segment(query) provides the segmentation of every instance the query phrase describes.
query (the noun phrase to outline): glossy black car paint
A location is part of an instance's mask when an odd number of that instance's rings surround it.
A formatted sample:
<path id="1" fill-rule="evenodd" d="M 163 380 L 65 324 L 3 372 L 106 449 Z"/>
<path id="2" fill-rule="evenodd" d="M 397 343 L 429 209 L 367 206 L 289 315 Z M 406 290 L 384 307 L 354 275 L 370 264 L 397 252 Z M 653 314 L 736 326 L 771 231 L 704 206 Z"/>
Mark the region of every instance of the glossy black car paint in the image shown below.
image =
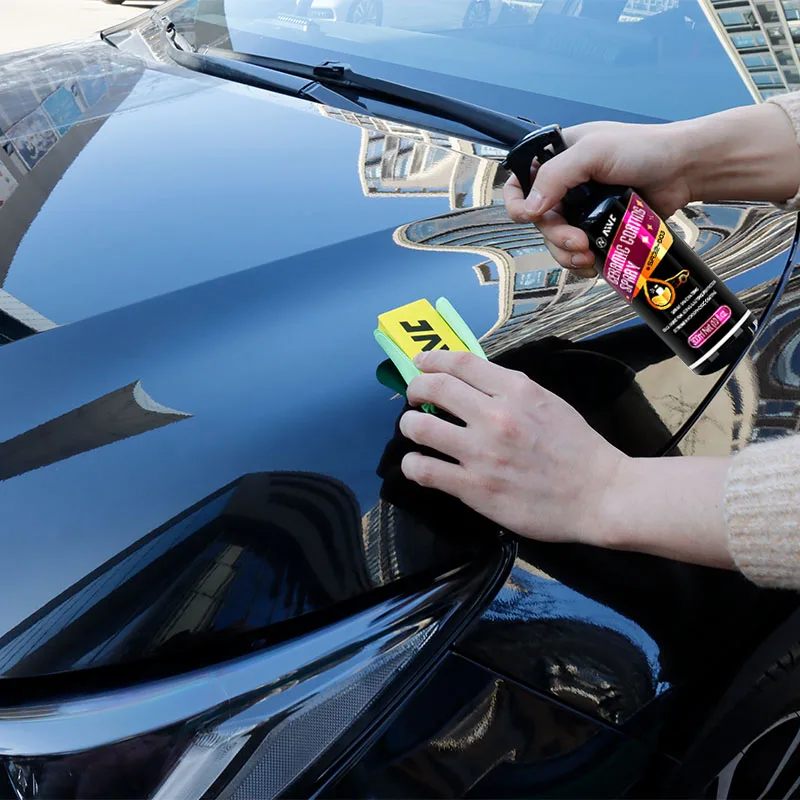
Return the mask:
<path id="1" fill-rule="evenodd" d="M 619 731 L 551 703 L 524 687 L 458 655 L 449 655 L 439 666 L 428 684 L 414 697 L 364 757 L 325 796 L 346 798 L 379 797 L 501 797 L 562 795 L 580 797 L 615 795 L 633 783 L 652 754 L 644 745 L 623 736 Z"/>
<path id="2" fill-rule="evenodd" d="M 464 521 L 436 531 L 379 499 L 381 481 L 375 470 L 402 405 L 373 379 L 380 355 L 370 335 L 378 312 L 420 297 L 447 296 L 483 340 L 491 358 L 522 370 L 568 399 L 609 439 L 630 454 L 729 452 L 751 441 L 798 428 L 798 365 L 794 217 L 764 205 L 692 205 L 678 218 L 678 230 L 760 316 L 776 301 L 752 353 L 731 376 L 693 376 L 601 285 L 557 270 L 534 227 L 511 224 L 500 202 L 502 154 L 481 144 L 193 75 L 170 64 L 150 22 L 117 49 L 102 42 L 0 60 L 4 121 L 0 162 L 19 184 L 0 210 L 0 333 L 9 344 L 0 349 L 0 501 L 3 511 L 1 580 L 8 602 L 0 605 L 0 668 L 5 696 L 60 675 L 66 686 L 81 686 L 87 670 L 108 671 L 124 682 L 148 663 L 163 671 L 178 670 L 177 652 L 196 664 L 257 648 L 432 577 L 499 543 L 464 536 Z M 531 751 L 484 791 L 524 796 L 545 780 L 551 755 L 580 759 L 565 731 L 599 732 L 622 757 L 661 725 L 669 706 L 712 677 L 722 681 L 760 630 L 786 614 L 786 599 L 755 589 L 738 577 L 625 554 L 524 544 L 505 586 L 431 680 L 457 669 L 475 674 L 477 709 L 491 684 L 552 718 L 553 744 Z M 63 89 L 80 98 L 85 111 L 56 135 L 41 120 L 41 97 Z M 547 113 L 566 122 L 597 118 L 601 109 L 548 99 Z M 439 797 L 472 790 L 473 775 L 439 786 Z M 363 763 L 380 772 L 381 748 L 394 747 L 388 732 Z M 415 731 L 415 757 L 426 760 L 425 731 Z M 129 209 L 154 209 L 139 224 L 129 225 Z M 410 792 L 412 784 L 387 776 L 382 786 Z M 508 107 L 529 99 L 510 90 L 501 95 Z M 731 606 L 749 623 L 733 632 Z M 622 792 L 633 778 L 623 775 L 607 792 Z M 435 164 L 439 170 L 413 172 L 413 163 Z M 429 772 L 412 785 L 432 790 Z M 160 145 L 141 149 L 156 134 Z"/>

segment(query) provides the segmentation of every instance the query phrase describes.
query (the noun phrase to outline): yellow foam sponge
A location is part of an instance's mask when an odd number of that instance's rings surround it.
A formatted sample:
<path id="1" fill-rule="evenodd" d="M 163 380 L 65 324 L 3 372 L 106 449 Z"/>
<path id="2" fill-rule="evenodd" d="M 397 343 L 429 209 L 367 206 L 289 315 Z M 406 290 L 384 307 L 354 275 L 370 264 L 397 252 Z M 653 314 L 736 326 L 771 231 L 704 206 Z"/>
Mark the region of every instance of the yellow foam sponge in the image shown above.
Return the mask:
<path id="1" fill-rule="evenodd" d="M 381 314 L 378 318 L 378 329 L 392 340 L 410 359 L 420 352 L 439 349 L 443 350 L 468 351 L 469 349 L 440 314 L 427 299 L 421 299 Z"/>

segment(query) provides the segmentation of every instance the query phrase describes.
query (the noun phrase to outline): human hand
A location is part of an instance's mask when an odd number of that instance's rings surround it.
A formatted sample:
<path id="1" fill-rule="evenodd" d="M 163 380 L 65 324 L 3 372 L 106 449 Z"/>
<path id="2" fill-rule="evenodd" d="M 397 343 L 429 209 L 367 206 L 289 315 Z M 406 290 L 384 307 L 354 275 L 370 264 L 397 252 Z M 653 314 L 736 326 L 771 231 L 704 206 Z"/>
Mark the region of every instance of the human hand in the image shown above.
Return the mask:
<path id="1" fill-rule="evenodd" d="M 596 433 L 570 405 L 518 372 L 500 367 L 470 353 L 435 351 L 419 354 L 414 361 L 423 374 L 411 380 L 406 394 L 412 406 L 430 402 L 466 423 L 462 428 L 434 415 L 411 410 L 400 419 L 400 431 L 415 443 L 457 459 L 457 464 L 414 452 L 405 455 L 402 462 L 403 475 L 422 486 L 442 490 L 508 530 L 540 540 L 603 543 L 603 526 L 599 524 L 607 504 L 619 502 L 609 491 L 622 464 L 631 460 Z"/>
<path id="2" fill-rule="evenodd" d="M 568 149 L 540 166 L 532 164 L 533 188 L 525 199 L 518 179 L 512 175 L 504 189 L 506 207 L 510 216 L 517 222 L 535 222 L 545 238 L 545 243 L 558 263 L 584 276 L 593 275 L 595 258 L 585 232 L 567 224 L 561 212 L 560 202 L 568 189 L 592 179 L 602 183 L 635 187 L 661 217 L 667 217 L 692 200 L 690 186 L 687 177 L 689 160 L 688 149 L 691 138 L 679 126 L 672 124 L 647 125 L 606 122 L 595 122 L 564 129 L 563 134 Z"/>

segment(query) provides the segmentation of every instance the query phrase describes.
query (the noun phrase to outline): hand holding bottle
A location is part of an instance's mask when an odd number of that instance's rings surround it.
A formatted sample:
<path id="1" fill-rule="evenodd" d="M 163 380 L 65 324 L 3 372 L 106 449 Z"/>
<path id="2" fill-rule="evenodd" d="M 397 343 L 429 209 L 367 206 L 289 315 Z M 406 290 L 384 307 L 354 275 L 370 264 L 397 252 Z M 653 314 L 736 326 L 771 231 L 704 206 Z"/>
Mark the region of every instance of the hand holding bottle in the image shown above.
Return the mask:
<path id="1" fill-rule="evenodd" d="M 515 176 L 510 178 L 505 187 L 505 201 L 509 215 L 517 222 L 536 222 L 552 255 L 561 265 L 585 275 L 592 275 L 595 258 L 585 233 L 565 222 L 559 205 L 566 191 L 592 178 L 600 183 L 634 186 L 662 219 L 693 200 L 764 200 L 779 202 L 793 196 L 800 181 L 800 154 L 790 122 L 780 107 L 770 104 L 734 109 L 694 120 L 654 125 L 596 122 L 565 129 L 563 133 L 568 149 L 540 167 L 532 164 L 533 188 L 526 199 Z"/>

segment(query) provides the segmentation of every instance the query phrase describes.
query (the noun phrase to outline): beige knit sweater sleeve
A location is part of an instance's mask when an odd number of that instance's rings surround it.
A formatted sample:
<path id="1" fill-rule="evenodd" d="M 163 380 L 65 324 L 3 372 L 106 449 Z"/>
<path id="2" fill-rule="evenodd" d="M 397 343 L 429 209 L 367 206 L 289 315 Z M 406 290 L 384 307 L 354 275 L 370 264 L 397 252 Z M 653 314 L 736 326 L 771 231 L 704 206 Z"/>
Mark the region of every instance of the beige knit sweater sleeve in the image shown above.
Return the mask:
<path id="1" fill-rule="evenodd" d="M 756 583 L 766 586 L 800 590 L 800 435 L 790 435 L 773 442 L 746 447 L 733 458 L 728 474 L 724 509 L 729 550 L 736 564 L 743 574 Z M 790 119 L 800 142 L 800 92 L 770 97 L 768 101 L 781 107 Z M 800 209 L 800 186 L 797 193 L 779 206 L 788 210 Z"/>
<path id="2" fill-rule="evenodd" d="M 761 585 L 800 590 L 800 435 L 790 435 L 768 443 L 748 446 L 734 456 L 728 472 L 724 508 L 729 550 L 737 566 L 747 578 Z"/>

